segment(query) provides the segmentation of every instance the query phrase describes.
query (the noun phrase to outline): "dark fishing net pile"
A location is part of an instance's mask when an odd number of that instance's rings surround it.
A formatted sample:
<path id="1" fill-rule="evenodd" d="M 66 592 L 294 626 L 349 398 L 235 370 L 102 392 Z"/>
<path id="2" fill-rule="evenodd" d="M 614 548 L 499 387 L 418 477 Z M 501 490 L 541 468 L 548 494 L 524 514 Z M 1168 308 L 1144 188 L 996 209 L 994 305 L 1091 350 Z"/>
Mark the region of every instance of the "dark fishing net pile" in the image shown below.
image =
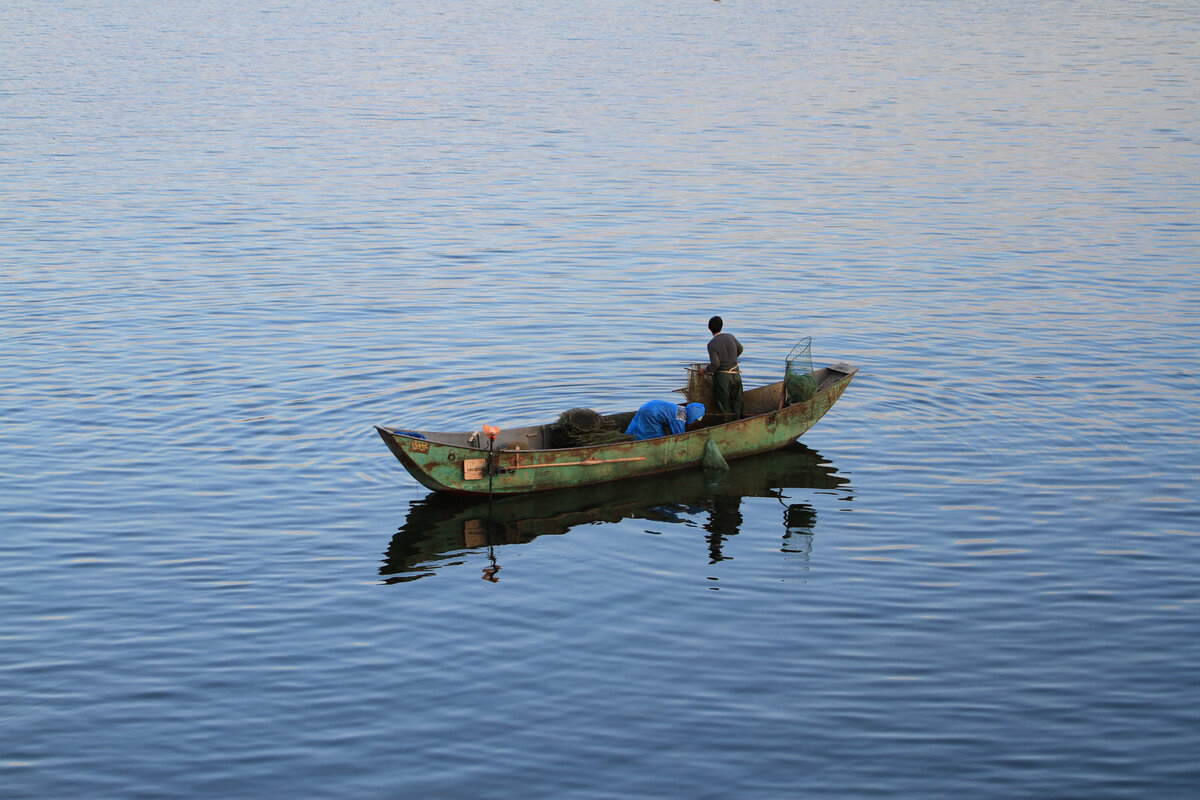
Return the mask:
<path id="1" fill-rule="evenodd" d="M 574 408 L 562 413 L 555 422 L 550 425 L 550 447 L 557 448 L 600 445 L 633 440 L 626 435 L 620 419 L 604 416 L 590 409 Z"/>

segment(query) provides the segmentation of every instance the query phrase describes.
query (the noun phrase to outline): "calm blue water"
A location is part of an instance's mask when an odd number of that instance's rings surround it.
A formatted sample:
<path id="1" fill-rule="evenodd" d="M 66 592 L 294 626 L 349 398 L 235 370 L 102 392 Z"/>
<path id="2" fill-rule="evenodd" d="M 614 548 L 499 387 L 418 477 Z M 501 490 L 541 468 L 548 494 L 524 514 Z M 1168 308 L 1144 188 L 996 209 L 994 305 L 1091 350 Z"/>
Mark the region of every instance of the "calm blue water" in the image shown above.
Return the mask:
<path id="1" fill-rule="evenodd" d="M 1086 3 L 550 2 L 14 3 L 0 5 L 0 793 L 13 798 L 953 798 L 1193 798 L 1200 792 L 1200 213 L 1200 12 L 1193 3 Z M 491 538 L 465 538 L 471 516 L 427 496 L 374 436 L 373 423 L 448 430 L 548 421 L 574 405 L 614 412 L 672 392 L 704 350 L 711 313 L 745 343 L 747 382 L 775 380 L 795 339 L 811 334 L 817 365 L 845 359 L 862 370 L 832 413 L 780 461 L 739 466 L 715 488 L 696 476 L 511 510 Z"/>

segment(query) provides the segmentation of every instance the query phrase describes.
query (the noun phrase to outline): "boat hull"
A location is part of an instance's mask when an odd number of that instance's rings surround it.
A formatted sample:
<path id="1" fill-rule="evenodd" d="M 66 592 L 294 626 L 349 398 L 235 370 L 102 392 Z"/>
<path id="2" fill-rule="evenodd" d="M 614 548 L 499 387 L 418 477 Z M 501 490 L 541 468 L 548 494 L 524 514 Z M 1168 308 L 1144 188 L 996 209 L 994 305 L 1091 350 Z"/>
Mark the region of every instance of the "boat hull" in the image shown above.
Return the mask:
<path id="1" fill-rule="evenodd" d="M 696 467 L 702 464 L 708 442 L 712 441 L 726 461 L 786 447 L 813 426 L 841 396 L 858 370 L 841 366 L 811 399 L 725 423 L 673 436 L 592 446 L 557 449 L 488 449 L 441 442 L 427 437 L 376 425 L 376 429 L 393 454 L 420 483 L 433 491 L 476 496 L 520 494 L 602 483 Z M 754 391 L 778 399 L 783 386 L 777 383 Z"/>

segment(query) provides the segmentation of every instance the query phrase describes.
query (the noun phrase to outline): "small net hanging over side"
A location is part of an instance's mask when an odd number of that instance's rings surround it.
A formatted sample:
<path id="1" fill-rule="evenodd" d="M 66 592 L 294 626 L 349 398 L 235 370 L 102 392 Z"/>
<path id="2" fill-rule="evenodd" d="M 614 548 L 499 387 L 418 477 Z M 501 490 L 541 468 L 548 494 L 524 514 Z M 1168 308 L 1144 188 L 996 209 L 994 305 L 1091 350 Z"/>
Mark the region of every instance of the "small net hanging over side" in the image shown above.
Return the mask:
<path id="1" fill-rule="evenodd" d="M 796 344 L 787 357 L 785 364 L 785 376 L 784 381 L 788 404 L 807 401 L 815 394 L 817 386 L 813 371 L 811 353 L 811 337 L 803 337 Z"/>
<path id="2" fill-rule="evenodd" d="M 721 453 L 716 443 L 710 438 L 706 443 L 702 460 L 703 467 L 707 470 L 729 470 L 729 465 Z"/>

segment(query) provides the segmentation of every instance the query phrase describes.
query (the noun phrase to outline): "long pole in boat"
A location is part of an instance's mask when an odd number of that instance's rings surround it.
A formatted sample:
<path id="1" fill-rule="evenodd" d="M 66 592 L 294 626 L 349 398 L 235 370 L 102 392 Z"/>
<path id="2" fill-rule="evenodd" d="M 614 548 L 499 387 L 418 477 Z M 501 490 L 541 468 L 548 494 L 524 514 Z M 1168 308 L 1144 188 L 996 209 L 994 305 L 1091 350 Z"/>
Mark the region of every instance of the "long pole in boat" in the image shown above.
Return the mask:
<path id="1" fill-rule="evenodd" d="M 490 519 L 491 506 L 493 491 L 493 476 L 495 471 L 494 454 L 494 441 L 499 432 L 498 427 L 490 425 L 483 425 L 482 428 L 488 439 L 489 447 L 489 453 L 487 461 L 487 468 L 489 480 L 489 523 Z"/>
<path id="2" fill-rule="evenodd" d="M 498 582 L 495 573 L 500 569 L 495 560 L 493 542 L 494 527 L 493 514 L 493 477 L 495 469 L 494 458 L 494 441 L 500 430 L 495 426 L 485 425 L 482 428 L 489 441 L 489 453 L 487 461 L 487 467 L 489 482 L 488 503 L 488 519 L 486 529 L 486 536 L 489 547 L 489 557 L 491 561 L 491 567 L 484 569 L 483 579 L 493 582 Z"/>

